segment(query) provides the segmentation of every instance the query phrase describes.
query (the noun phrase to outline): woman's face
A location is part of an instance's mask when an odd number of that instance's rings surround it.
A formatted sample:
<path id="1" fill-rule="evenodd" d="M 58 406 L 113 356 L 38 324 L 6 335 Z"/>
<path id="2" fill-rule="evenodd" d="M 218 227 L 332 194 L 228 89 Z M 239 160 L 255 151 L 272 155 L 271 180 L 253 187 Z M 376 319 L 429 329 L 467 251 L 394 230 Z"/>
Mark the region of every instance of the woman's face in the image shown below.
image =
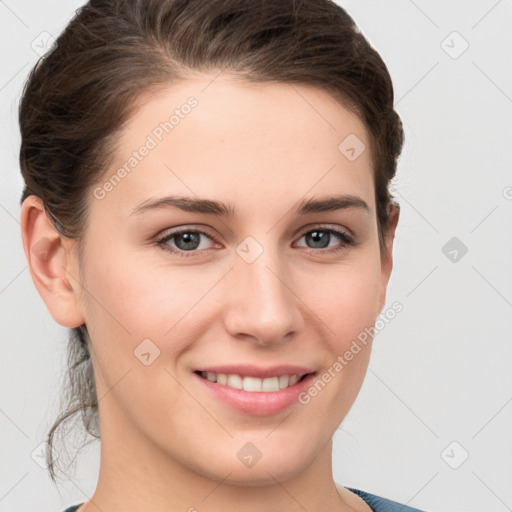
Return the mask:
<path id="1" fill-rule="evenodd" d="M 383 306 L 392 260 L 380 258 L 369 136 L 360 120 L 320 89 L 288 84 L 251 84 L 211 74 L 184 81 L 158 93 L 146 94 L 120 135 L 114 163 L 90 193 L 79 305 L 89 332 L 98 396 L 104 453 L 115 452 L 118 464 L 125 456 L 127 468 L 135 452 L 143 467 L 181 467 L 214 479 L 255 484 L 286 479 L 308 468 L 318 456 L 328 456 L 331 438 L 353 403 L 364 378 L 370 354 L 370 340 L 348 361 L 344 355 L 365 329 L 373 325 Z M 314 374 L 286 389 L 287 375 Z M 328 198 L 340 200 L 316 208 L 308 201 L 322 201 Z M 330 370 L 316 392 L 308 392 Z M 213 383 L 197 373 L 209 370 Z M 269 392 L 248 391 L 263 385 Z M 178 203 L 164 202 L 171 195 Z"/>

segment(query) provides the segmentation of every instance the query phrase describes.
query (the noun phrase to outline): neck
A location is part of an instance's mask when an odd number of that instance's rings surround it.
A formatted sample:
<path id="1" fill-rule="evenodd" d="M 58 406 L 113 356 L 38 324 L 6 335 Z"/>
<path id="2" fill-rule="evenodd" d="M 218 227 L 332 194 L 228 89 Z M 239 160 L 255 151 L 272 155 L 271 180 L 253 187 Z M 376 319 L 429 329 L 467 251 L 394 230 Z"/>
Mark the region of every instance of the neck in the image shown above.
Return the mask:
<path id="1" fill-rule="evenodd" d="M 275 511 L 310 512 L 325 511 L 346 512 L 355 510 L 348 491 L 335 484 L 332 475 L 332 440 L 328 441 L 311 464 L 302 472 L 286 479 L 274 478 L 272 468 L 266 468 L 264 481 L 252 482 L 232 482 L 228 473 L 214 478 L 201 472 L 200 468 L 191 467 L 175 459 L 138 432 L 128 429 L 123 433 L 110 431 L 102 428 L 101 457 L 98 483 L 94 494 L 77 512 L 107 512 L 118 510 L 133 512 L 149 509 L 153 512 L 243 510 L 247 512 Z M 213 460 L 212 471 L 216 471 Z"/>

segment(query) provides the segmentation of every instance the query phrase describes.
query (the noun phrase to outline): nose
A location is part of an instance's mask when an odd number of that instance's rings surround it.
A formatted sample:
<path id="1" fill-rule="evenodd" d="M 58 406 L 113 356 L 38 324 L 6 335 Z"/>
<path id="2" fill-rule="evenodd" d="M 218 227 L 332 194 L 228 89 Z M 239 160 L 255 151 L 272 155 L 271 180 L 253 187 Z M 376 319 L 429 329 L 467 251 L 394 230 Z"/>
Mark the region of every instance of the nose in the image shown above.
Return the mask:
<path id="1" fill-rule="evenodd" d="M 260 345 L 280 344 L 290 339 L 294 334 L 302 329 L 303 317 L 300 310 L 301 300 L 294 292 L 294 288 L 291 276 L 282 257 L 274 250 L 265 249 L 259 257 L 251 263 L 236 255 L 234 267 L 229 274 L 229 279 L 225 286 L 226 294 L 224 320 L 226 329 L 233 337 L 249 340 Z"/>

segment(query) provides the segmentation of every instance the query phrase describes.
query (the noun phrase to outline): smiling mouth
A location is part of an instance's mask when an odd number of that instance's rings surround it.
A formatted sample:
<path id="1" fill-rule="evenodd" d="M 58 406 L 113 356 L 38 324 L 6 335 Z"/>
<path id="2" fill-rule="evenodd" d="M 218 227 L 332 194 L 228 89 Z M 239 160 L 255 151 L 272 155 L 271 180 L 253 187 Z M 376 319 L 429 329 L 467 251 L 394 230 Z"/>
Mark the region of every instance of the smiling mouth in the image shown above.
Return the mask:
<path id="1" fill-rule="evenodd" d="M 303 375 L 292 374 L 263 378 L 248 376 L 243 376 L 236 374 L 225 374 L 212 372 L 198 371 L 193 372 L 211 382 L 226 386 L 234 389 L 252 392 L 276 392 L 293 386 L 304 379 L 312 373 L 307 373 Z"/>

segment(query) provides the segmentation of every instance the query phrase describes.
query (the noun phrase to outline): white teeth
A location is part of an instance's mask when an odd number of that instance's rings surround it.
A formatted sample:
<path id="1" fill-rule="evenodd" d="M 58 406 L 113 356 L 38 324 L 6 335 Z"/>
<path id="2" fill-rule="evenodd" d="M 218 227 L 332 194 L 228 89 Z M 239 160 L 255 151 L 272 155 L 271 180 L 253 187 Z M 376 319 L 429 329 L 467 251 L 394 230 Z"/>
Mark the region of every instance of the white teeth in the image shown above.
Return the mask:
<path id="1" fill-rule="evenodd" d="M 227 380 L 227 386 L 237 389 L 242 389 L 243 387 L 243 382 L 242 378 L 238 375 L 234 374 L 229 374 Z"/>
<path id="2" fill-rule="evenodd" d="M 273 377 L 269 378 L 266 378 L 262 380 L 262 385 L 261 387 L 262 391 L 270 392 L 277 391 L 280 389 L 279 382 L 279 378 L 277 377 Z"/>
<path id="3" fill-rule="evenodd" d="M 201 372 L 201 375 L 211 382 L 215 382 L 219 384 L 224 385 L 237 389 L 242 389 L 249 392 L 275 392 L 293 385 L 297 383 L 300 379 L 299 375 L 287 375 L 271 377 L 262 379 L 250 376 L 242 377 L 236 374 L 217 374 L 213 372 Z"/>
<path id="4" fill-rule="evenodd" d="M 217 377 L 217 383 L 224 385 L 226 385 L 228 380 L 228 375 L 224 374 L 218 374 Z"/>
<path id="5" fill-rule="evenodd" d="M 243 380 L 243 389 L 246 391 L 254 392 L 258 392 L 262 391 L 262 379 L 253 377 L 244 377 Z"/>

